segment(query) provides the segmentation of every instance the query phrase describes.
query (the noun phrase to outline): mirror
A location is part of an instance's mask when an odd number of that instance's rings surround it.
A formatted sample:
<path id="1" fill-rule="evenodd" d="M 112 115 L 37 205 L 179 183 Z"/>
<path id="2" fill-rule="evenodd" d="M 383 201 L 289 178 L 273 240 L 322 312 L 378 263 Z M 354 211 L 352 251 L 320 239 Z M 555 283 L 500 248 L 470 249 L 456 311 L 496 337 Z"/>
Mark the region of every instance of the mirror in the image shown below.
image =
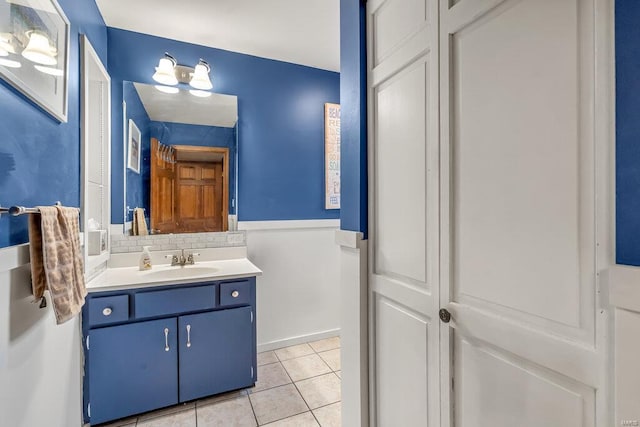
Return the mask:
<path id="1" fill-rule="evenodd" d="M 142 208 L 148 229 L 153 234 L 214 231 L 226 231 L 234 228 L 237 170 L 237 96 L 212 93 L 207 97 L 196 97 L 187 90 L 174 88 L 176 93 L 167 93 L 159 90 L 153 85 L 124 81 L 123 88 L 125 163 L 124 177 L 125 183 L 125 234 L 130 234 L 129 230 L 135 208 Z"/>

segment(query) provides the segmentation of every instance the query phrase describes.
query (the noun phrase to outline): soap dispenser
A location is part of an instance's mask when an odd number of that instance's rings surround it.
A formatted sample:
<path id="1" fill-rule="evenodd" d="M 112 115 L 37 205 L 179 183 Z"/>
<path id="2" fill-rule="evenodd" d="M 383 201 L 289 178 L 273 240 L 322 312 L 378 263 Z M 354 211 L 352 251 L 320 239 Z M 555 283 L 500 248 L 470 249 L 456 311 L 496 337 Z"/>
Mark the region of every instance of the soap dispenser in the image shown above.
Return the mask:
<path id="1" fill-rule="evenodd" d="M 143 250 L 140 256 L 139 267 L 139 271 L 150 270 L 152 267 L 151 256 L 149 250 L 150 246 L 143 246 Z"/>

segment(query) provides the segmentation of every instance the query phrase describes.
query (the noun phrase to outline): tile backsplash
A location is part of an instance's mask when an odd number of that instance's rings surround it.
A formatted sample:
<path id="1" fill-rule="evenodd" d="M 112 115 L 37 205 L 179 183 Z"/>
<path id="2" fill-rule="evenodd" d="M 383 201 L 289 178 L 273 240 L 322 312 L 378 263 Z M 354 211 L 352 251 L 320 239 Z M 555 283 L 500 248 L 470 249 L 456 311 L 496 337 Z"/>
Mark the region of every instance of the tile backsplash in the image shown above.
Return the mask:
<path id="1" fill-rule="evenodd" d="M 131 236 L 120 234 L 111 234 L 111 253 L 124 253 L 141 252 L 144 246 L 150 246 L 152 251 L 183 249 L 193 249 L 246 246 L 246 231 L 234 231 L 232 232 L 218 232 L 196 233 L 172 234 L 161 234 L 142 236 Z"/>

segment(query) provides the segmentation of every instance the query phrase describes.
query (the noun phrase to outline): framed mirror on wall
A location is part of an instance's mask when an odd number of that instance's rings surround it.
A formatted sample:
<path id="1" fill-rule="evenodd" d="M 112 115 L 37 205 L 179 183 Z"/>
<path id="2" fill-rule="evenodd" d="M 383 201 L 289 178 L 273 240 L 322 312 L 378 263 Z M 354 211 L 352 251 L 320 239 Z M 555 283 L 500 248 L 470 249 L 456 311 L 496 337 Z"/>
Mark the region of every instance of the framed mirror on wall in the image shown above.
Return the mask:
<path id="1" fill-rule="evenodd" d="M 188 90 L 178 90 L 171 93 L 164 92 L 151 85 L 124 81 L 123 86 L 125 159 L 124 178 L 124 190 L 125 234 L 130 234 L 134 208 L 142 208 L 149 233 L 153 234 L 228 231 L 231 217 L 235 217 L 237 178 L 237 96 L 211 93 L 207 98 L 193 96 Z M 138 137 L 139 132 L 139 168 L 135 170 L 136 145 L 130 142 Z"/>
<path id="2" fill-rule="evenodd" d="M 85 268 L 88 274 L 109 259 L 110 191 L 111 163 L 110 159 L 111 141 L 111 80 L 104 66 L 86 36 L 81 35 L 81 44 L 82 66 L 81 70 L 82 158 L 82 204 L 81 209 L 84 244 Z"/>

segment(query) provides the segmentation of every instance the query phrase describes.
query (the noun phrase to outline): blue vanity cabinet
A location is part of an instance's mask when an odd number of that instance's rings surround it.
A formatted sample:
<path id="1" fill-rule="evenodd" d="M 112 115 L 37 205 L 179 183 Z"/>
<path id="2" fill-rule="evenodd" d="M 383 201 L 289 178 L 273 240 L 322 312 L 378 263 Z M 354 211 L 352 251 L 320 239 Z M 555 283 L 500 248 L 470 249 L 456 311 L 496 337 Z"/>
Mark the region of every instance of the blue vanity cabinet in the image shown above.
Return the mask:
<path id="1" fill-rule="evenodd" d="M 90 364 L 89 379 L 91 386 L 91 423 L 94 424 L 178 403 L 178 369 L 177 324 L 176 317 L 97 329 L 91 331 L 90 346 Z"/>
<path id="2" fill-rule="evenodd" d="M 180 355 L 179 362 L 179 393 L 181 402 L 192 400 L 224 391 L 253 386 L 254 369 L 252 361 L 252 329 L 253 313 L 250 306 L 242 307 L 185 316 L 178 318 Z"/>
<path id="3" fill-rule="evenodd" d="M 83 391 L 85 421 L 93 425 L 220 393 L 251 386 L 257 381 L 256 362 L 256 306 L 255 277 L 232 280 L 124 289 L 120 291 L 92 292 L 87 297 L 87 302 L 83 308 L 82 323 L 85 352 Z"/>

